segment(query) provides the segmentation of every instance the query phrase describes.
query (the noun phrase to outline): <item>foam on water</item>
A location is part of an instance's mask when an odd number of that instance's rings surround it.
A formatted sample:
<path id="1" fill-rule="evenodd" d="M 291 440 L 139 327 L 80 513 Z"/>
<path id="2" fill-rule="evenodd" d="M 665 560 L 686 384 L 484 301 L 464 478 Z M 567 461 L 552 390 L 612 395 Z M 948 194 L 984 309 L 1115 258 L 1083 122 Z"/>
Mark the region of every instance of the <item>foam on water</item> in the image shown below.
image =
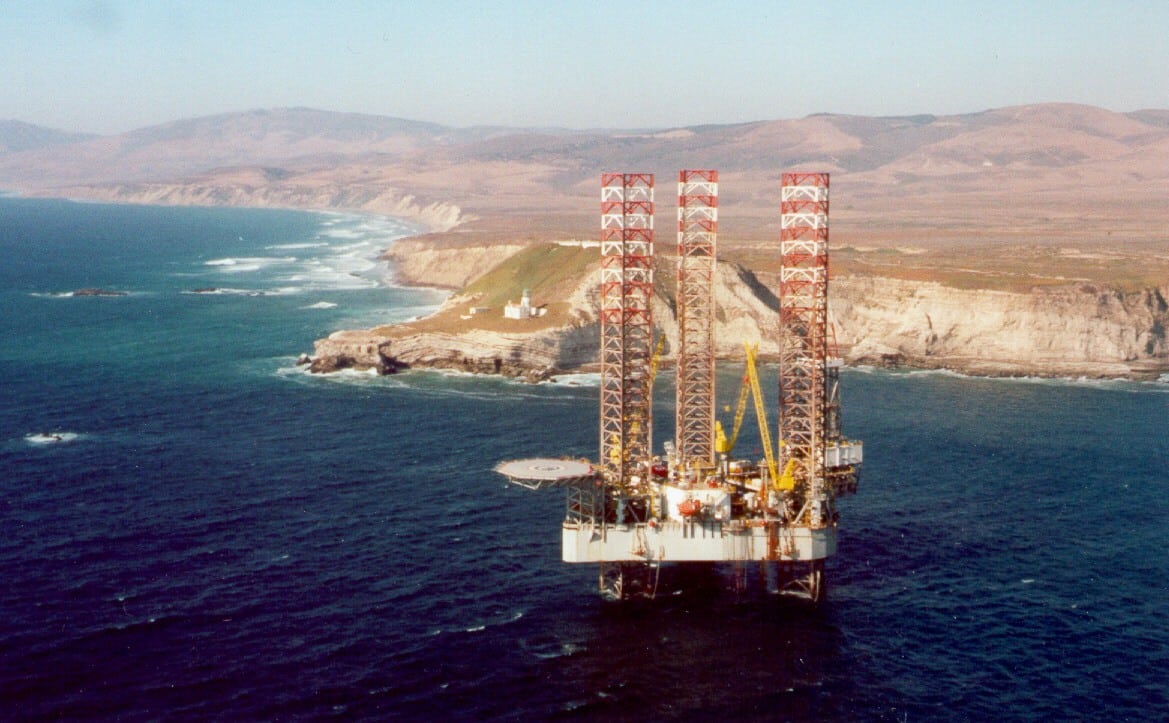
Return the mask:
<path id="1" fill-rule="evenodd" d="M 292 241 L 264 246 L 270 250 L 296 250 L 304 252 L 297 256 L 262 256 L 248 255 L 219 257 L 201 263 L 209 273 L 230 276 L 247 274 L 262 284 L 270 284 L 280 288 L 279 292 L 254 287 L 240 291 L 246 294 L 256 291 L 287 294 L 310 291 L 374 289 L 387 286 L 383 279 L 389 273 L 378 257 L 393 240 L 409 231 L 409 226 L 390 220 L 343 214 L 323 218 L 319 225 L 316 239 L 311 241 Z M 236 289 L 233 284 L 224 284 L 225 289 Z M 220 284 L 210 283 L 208 287 L 219 288 Z"/>
<path id="2" fill-rule="evenodd" d="M 29 292 L 28 296 L 35 298 L 70 299 L 76 298 L 86 300 L 91 299 L 110 300 L 123 299 L 128 297 L 149 295 L 149 292 L 122 289 L 106 289 L 111 293 L 89 294 L 78 294 L 76 290 L 71 291 L 53 292 Z"/>
<path id="3" fill-rule="evenodd" d="M 204 262 L 204 266 L 218 267 L 222 273 L 245 273 L 257 271 L 274 266 L 291 264 L 297 261 L 297 257 L 246 257 L 242 258 L 227 258 L 215 259 Z"/>
<path id="4" fill-rule="evenodd" d="M 267 250 L 285 250 L 308 249 L 329 247 L 329 243 L 319 242 L 303 242 L 299 243 L 291 243 L 270 245 L 263 247 Z"/>
<path id="5" fill-rule="evenodd" d="M 350 228 L 348 229 L 332 229 L 324 231 L 321 235 L 328 238 L 348 240 L 349 239 L 358 239 L 362 238 L 366 235 L 362 230 Z"/>
<path id="6" fill-rule="evenodd" d="M 42 446 L 60 444 L 65 444 L 79 440 L 83 436 L 77 432 L 39 432 L 26 434 L 24 439 L 29 445 L 38 446 Z"/>
<path id="7" fill-rule="evenodd" d="M 1045 386 L 1097 388 L 1118 391 L 1138 391 L 1169 392 L 1169 374 L 1161 375 L 1157 380 L 1141 381 L 1122 378 L 1112 378 L 1057 376 L 1053 377 L 1037 376 L 1008 376 L 971 374 L 948 369 L 879 368 L 868 365 L 846 366 L 849 371 L 861 374 L 884 374 L 894 377 L 931 377 L 991 381 L 1007 384 L 1025 384 Z"/>
<path id="8" fill-rule="evenodd" d="M 582 373 L 559 374 L 541 383 L 555 386 L 578 387 L 599 387 L 600 383 L 600 373 L 590 373 L 580 372 Z"/>

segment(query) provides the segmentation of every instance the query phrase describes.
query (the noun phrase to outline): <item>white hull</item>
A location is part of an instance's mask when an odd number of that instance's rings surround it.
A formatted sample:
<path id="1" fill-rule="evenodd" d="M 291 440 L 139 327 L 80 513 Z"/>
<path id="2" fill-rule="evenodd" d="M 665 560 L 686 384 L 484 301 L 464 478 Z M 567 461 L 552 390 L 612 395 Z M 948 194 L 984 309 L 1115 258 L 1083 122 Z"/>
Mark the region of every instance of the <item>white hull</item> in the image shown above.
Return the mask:
<path id="1" fill-rule="evenodd" d="M 642 524 L 598 524 L 566 522 L 562 526 L 563 561 L 571 563 L 624 562 L 722 562 L 771 560 L 776 561 L 820 561 L 836 553 L 836 528 L 832 526 L 817 529 L 785 526 L 775 523 L 751 525 L 710 521 L 680 522 L 668 521 L 654 525 Z"/>

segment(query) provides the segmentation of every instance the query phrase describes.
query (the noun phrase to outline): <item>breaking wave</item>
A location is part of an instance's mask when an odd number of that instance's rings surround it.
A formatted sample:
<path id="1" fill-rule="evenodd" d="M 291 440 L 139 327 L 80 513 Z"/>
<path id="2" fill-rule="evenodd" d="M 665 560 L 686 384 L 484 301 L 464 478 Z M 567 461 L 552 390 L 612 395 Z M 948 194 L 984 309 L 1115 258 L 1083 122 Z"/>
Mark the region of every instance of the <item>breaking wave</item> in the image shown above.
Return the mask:
<path id="1" fill-rule="evenodd" d="M 79 433 L 69 432 L 37 432 L 25 435 L 24 439 L 28 444 L 36 446 L 42 446 L 74 442 L 83 437 Z"/>

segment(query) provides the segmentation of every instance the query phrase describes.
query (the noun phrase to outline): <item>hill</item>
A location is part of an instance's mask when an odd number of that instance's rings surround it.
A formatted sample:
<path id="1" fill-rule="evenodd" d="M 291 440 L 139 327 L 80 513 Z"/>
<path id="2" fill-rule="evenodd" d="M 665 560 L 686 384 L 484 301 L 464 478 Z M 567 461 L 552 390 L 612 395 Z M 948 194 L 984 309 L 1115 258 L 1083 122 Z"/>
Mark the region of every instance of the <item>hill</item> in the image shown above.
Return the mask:
<path id="1" fill-rule="evenodd" d="M 297 108 L 253 111 L 180 121 L 117 135 L 0 149 L 0 186 L 35 193 L 129 200 L 169 197 L 179 203 L 192 185 L 215 192 L 191 195 L 192 203 L 218 198 L 248 204 L 248 197 L 321 200 L 320 188 L 345 189 L 336 204 L 392 189 L 425 205 L 438 202 L 460 207 L 461 235 L 521 232 L 545 237 L 594 235 L 598 174 L 609 169 L 656 172 L 661 203 L 672 198 L 675 173 L 682 168 L 717 168 L 722 176 L 722 235 L 727 241 L 773 239 L 777 230 L 777 183 L 780 170 L 813 168 L 834 173 L 834 237 L 842 244 L 935 247 L 962 244 L 1162 240 L 1169 210 L 1163 200 L 1169 187 L 1169 111 L 1148 110 L 1125 114 L 1073 104 L 1041 104 L 951 116 L 867 117 L 824 114 L 797 119 L 639 131 L 451 127 L 402 119 Z"/>
<path id="2" fill-rule="evenodd" d="M 14 120 L 0 120 L 0 154 L 12 153 L 42 149 L 85 141 L 93 137 L 86 134 L 70 133 Z"/>

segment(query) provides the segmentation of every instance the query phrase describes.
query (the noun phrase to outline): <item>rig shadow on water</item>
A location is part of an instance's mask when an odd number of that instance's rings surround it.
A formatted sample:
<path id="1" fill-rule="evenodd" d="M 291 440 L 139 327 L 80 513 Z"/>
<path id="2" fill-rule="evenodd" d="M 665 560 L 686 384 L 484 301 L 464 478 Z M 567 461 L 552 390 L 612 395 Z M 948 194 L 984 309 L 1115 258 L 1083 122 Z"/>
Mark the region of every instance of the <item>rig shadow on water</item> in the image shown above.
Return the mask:
<path id="1" fill-rule="evenodd" d="M 680 565 L 663 572 L 663 589 L 656 600 L 640 600 L 620 605 L 599 604 L 588 623 L 589 633 L 580 653 L 569 658 L 562 673 L 585 684 L 586 697 L 572 700 L 561 712 L 614 719 L 651 718 L 657 720 L 708 716 L 740 720 L 763 719 L 803 719 L 832 714 L 844 698 L 838 694 L 843 685 L 841 650 L 844 636 L 831 603 L 818 605 L 761 591 L 757 586 L 744 593 L 733 592 L 733 574 L 710 565 Z"/>

